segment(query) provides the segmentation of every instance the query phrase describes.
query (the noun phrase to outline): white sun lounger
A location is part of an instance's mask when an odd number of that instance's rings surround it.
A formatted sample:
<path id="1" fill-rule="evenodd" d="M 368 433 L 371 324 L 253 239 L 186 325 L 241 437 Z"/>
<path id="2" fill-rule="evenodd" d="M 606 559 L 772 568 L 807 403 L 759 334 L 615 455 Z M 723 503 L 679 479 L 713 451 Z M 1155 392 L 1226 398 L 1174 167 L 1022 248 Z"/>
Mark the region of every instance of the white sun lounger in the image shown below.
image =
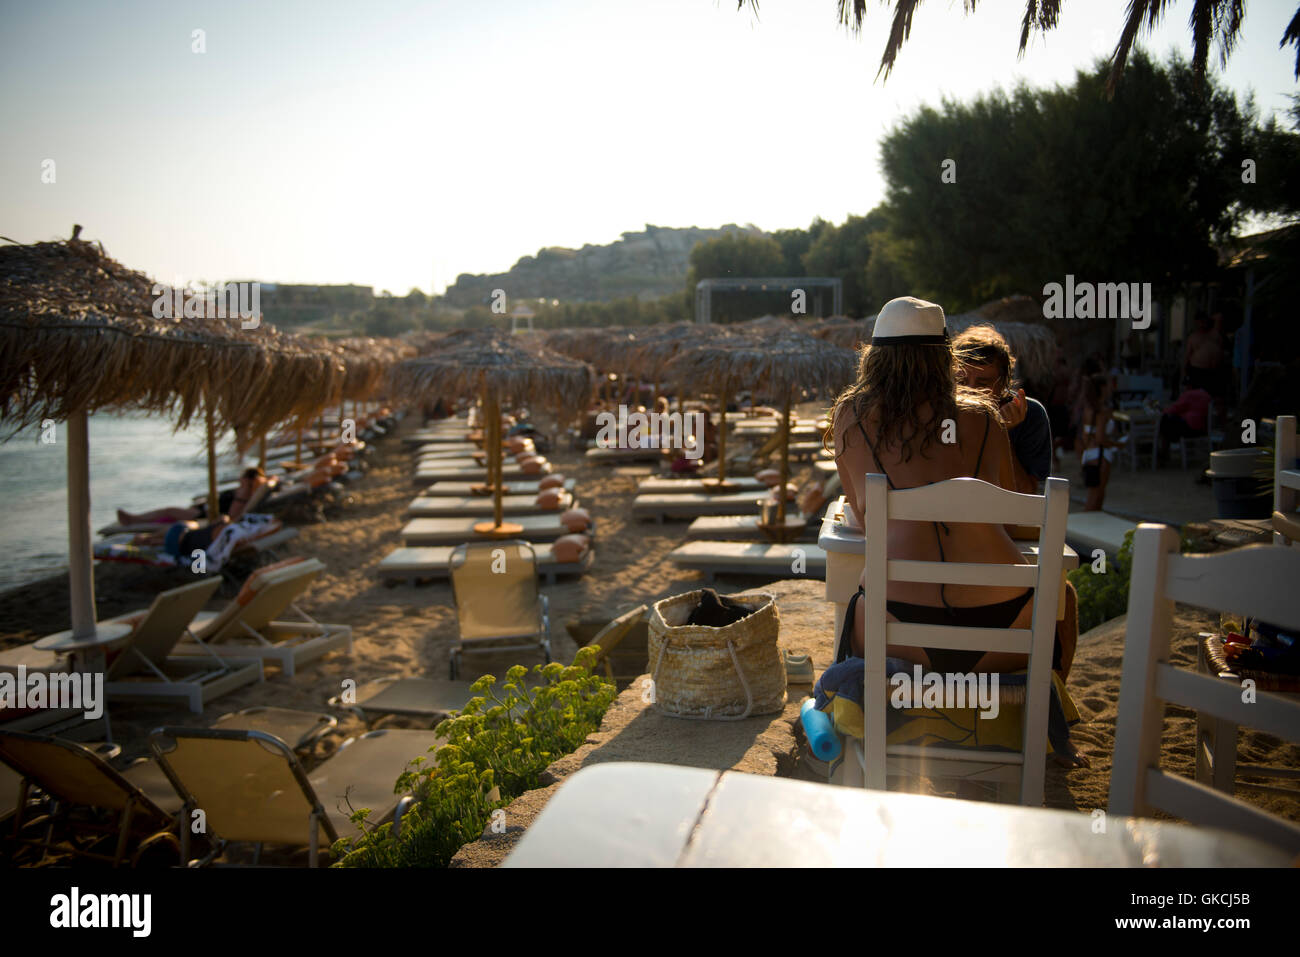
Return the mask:
<path id="1" fill-rule="evenodd" d="M 765 540 L 764 535 L 758 530 L 758 515 L 729 515 L 725 516 L 704 516 L 695 519 L 687 529 L 687 538 L 691 540 L 712 539 L 734 541 Z M 787 515 L 787 525 L 792 529 L 806 529 L 806 520 L 793 511 Z"/>
<path id="2" fill-rule="evenodd" d="M 446 579 L 449 574 L 449 563 L 454 546 L 440 546 L 412 547 L 398 548 L 383 558 L 378 565 L 377 572 L 381 580 L 388 582 Z M 591 566 L 594 556 L 594 548 L 589 548 L 578 562 L 559 562 L 555 560 L 551 544 L 533 544 L 538 574 L 545 577 L 548 584 L 554 584 L 560 575 L 581 575 Z"/>
<path id="3" fill-rule="evenodd" d="M 128 700 L 172 703 L 183 700 L 193 713 L 200 713 L 210 700 L 242 686 L 263 680 L 261 659 L 246 657 L 223 657 L 210 650 L 202 657 L 172 654 L 191 622 L 219 585 L 220 577 L 212 577 L 160 593 L 137 626 L 119 655 L 109 666 L 105 676 L 104 690 L 109 701 Z"/>
<path id="4" fill-rule="evenodd" d="M 593 464 L 622 464 L 630 462 L 647 461 L 657 461 L 663 457 L 663 450 L 659 448 L 598 448 L 588 448 L 584 454 L 586 461 Z"/>
<path id="5" fill-rule="evenodd" d="M 468 517 L 464 518 L 416 518 L 409 521 L 402 529 L 403 542 L 407 547 L 433 545 L 456 545 L 473 541 L 491 540 L 491 536 L 478 535 L 473 528 L 485 519 Z M 556 515 L 538 515 L 534 516 L 512 516 L 507 520 L 523 529 L 512 537 L 534 542 L 553 541 L 569 532 Z M 592 535 L 590 527 L 585 534 Z"/>
<path id="6" fill-rule="evenodd" d="M 482 453 L 482 449 L 474 443 L 464 442 L 456 443 L 428 443 L 418 446 L 413 453 L 418 459 L 465 457 L 471 457 Z"/>
<path id="7" fill-rule="evenodd" d="M 1101 511 L 1072 512 L 1067 516 L 1066 540 L 1082 554 L 1086 553 L 1090 555 L 1094 549 L 1101 549 L 1112 557 L 1118 554 L 1122 546 L 1125 535 L 1136 527 L 1135 523 Z"/>
<path id="8" fill-rule="evenodd" d="M 444 496 L 419 496 L 407 507 L 407 514 L 412 517 L 454 517 L 461 516 L 492 517 L 494 513 L 494 502 L 491 496 L 448 497 Z M 571 494 L 563 493 L 560 506 L 547 508 L 537 505 L 535 495 L 504 495 L 502 501 L 505 515 L 510 516 L 559 514 L 577 504 Z"/>
<path id="9" fill-rule="evenodd" d="M 176 645 L 175 655 L 207 655 L 214 649 L 228 649 L 242 656 L 277 663 L 286 675 L 293 676 L 298 666 L 311 662 L 332 651 L 352 650 L 352 629 L 348 625 L 317 622 L 295 603 L 326 567 L 319 559 L 311 558 L 278 568 L 255 571 L 249 577 L 246 587 L 249 597 L 232 599 L 222 611 L 197 614 L 190 626 L 190 636 Z M 300 621 L 280 620 L 288 612 L 294 613 Z"/>
<path id="10" fill-rule="evenodd" d="M 472 460 L 448 460 L 433 466 L 418 467 L 414 474 L 413 484 L 420 487 L 442 481 L 481 482 L 486 481 L 486 467 L 476 465 Z M 550 464 L 544 461 L 541 473 L 528 473 L 516 465 L 506 465 L 503 469 L 503 477 L 505 481 L 536 480 L 552 471 Z M 460 464 L 453 465 L 453 461 Z"/>
<path id="11" fill-rule="evenodd" d="M 632 514 L 637 519 L 654 519 L 661 523 L 667 519 L 682 519 L 706 516 L 756 514 L 760 511 L 760 504 L 765 496 L 763 492 L 742 491 L 729 493 L 661 494 L 642 494 L 633 499 Z"/>
<path id="12" fill-rule="evenodd" d="M 673 478 L 653 477 L 644 479 L 638 484 L 637 495 L 697 494 L 724 495 L 734 492 L 746 492 L 763 493 L 768 486 L 757 478 L 747 477 L 730 477 L 726 480 L 729 486 L 735 486 L 731 489 L 716 492 L 708 491 L 703 479 L 694 478 Z"/>
<path id="13" fill-rule="evenodd" d="M 480 483 L 465 481 L 442 481 L 429 486 L 419 495 L 423 497 L 491 497 L 475 495 L 474 487 Z M 539 478 L 529 480 L 509 481 L 505 483 L 504 494 L 508 496 L 526 495 L 535 497 L 541 490 Z M 563 490 L 571 494 L 576 490 L 576 479 L 568 478 L 563 481 Z"/>
<path id="14" fill-rule="evenodd" d="M 826 552 L 818 545 L 801 543 L 781 544 L 758 542 L 711 541 L 703 540 L 688 542 L 669 553 L 668 559 L 679 566 L 703 572 L 710 583 L 720 573 L 772 576 L 782 578 L 807 577 L 811 579 L 825 580 Z"/>

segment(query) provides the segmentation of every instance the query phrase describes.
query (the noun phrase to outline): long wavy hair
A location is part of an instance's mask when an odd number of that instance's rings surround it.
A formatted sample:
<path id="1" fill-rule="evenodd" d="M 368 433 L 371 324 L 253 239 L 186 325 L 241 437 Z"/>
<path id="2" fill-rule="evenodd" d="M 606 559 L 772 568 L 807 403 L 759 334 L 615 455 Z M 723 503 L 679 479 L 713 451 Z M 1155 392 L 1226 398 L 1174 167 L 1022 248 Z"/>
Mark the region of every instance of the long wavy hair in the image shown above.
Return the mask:
<path id="1" fill-rule="evenodd" d="M 902 460 L 909 461 L 916 453 L 924 457 L 931 444 L 939 440 L 944 419 L 956 419 L 959 410 L 983 409 L 997 422 L 1001 422 L 1000 412 L 994 402 L 983 393 L 958 384 L 958 369 L 969 360 L 968 352 L 953 345 L 900 344 L 864 348 L 860 356 L 857 382 L 838 395 L 831 411 L 831 427 L 824 436 L 823 445 L 839 456 L 833 445 L 834 424 L 842 409 L 857 423 L 876 422 L 877 448 L 897 449 Z M 846 430 L 845 447 L 850 442 Z"/>

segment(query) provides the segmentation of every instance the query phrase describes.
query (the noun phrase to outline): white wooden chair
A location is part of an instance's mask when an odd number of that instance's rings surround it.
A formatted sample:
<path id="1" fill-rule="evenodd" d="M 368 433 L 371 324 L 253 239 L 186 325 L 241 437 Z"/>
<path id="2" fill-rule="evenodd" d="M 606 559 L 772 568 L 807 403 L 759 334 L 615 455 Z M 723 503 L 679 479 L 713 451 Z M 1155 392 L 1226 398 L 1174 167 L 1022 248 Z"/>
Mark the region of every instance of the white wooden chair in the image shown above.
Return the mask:
<path id="1" fill-rule="evenodd" d="M 1274 545 L 1290 545 L 1300 539 L 1300 468 L 1296 467 L 1297 451 L 1297 420 L 1295 416 L 1283 415 L 1276 419 L 1274 500 L 1272 522 L 1274 530 Z"/>
<path id="2" fill-rule="evenodd" d="M 1209 556 L 1179 555 L 1179 531 L 1167 526 L 1143 523 L 1136 531 L 1109 806 L 1111 813 L 1142 817 L 1157 807 L 1197 824 L 1238 831 L 1300 852 L 1300 825 L 1282 820 L 1204 784 L 1160 770 L 1160 742 L 1165 706 L 1168 702 L 1197 710 L 1200 716 L 1249 727 L 1292 741 L 1300 741 L 1300 705 L 1264 691 L 1256 692 L 1254 702 L 1243 702 L 1243 689 L 1221 678 L 1171 666 L 1168 662 L 1173 601 L 1219 611 L 1239 610 L 1281 627 L 1300 628 L 1300 601 L 1295 586 L 1300 580 L 1300 551 L 1259 544 Z"/>
<path id="3" fill-rule="evenodd" d="M 952 775 L 1004 784 L 1019 781 L 1019 803 L 1039 807 L 1043 801 L 1052 659 L 1068 502 L 1068 481 L 1049 477 L 1043 496 L 1014 493 L 978 479 L 962 477 L 912 489 L 890 490 L 884 475 L 867 474 L 864 506 L 866 550 L 865 560 L 864 737 L 860 746 L 855 741 L 844 761 L 843 783 L 885 790 L 888 773 L 936 776 L 936 762 L 942 762 Z M 1024 734 L 1021 752 L 980 751 L 942 746 L 886 746 L 886 713 L 889 691 L 885 671 L 887 644 L 966 650 L 981 650 L 1025 654 L 1030 656 L 1024 706 Z M 1037 565 L 906 561 L 886 558 L 888 520 L 969 522 L 977 517 L 980 522 L 1040 527 Z M 985 628 L 886 621 L 886 582 L 900 581 L 1035 588 L 1031 628 Z"/>

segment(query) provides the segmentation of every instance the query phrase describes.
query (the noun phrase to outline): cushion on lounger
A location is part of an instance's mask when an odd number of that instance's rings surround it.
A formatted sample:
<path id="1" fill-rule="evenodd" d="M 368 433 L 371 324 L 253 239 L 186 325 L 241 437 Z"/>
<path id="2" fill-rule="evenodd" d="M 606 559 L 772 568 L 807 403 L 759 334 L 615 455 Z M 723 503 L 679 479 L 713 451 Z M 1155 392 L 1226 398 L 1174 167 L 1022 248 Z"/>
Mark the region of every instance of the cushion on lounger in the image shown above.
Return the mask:
<path id="1" fill-rule="evenodd" d="M 542 478 L 539 483 L 539 489 L 543 490 L 555 488 L 562 488 L 566 480 L 562 474 L 557 473 Z"/>
<path id="2" fill-rule="evenodd" d="M 524 474 L 534 475 L 543 473 L 545 467 L 544 463 L 541 459 L 534 457 L 529 457 L 520 460 L 518 464 Z"/>
<path id="3" fill-rule="evenodd" d="M 785 488 L 786 492 L 786 500 L 787 502 L 796 500 L 798 493 L 797 487 L 792 483 L 787 483 Z M 777 488 L 773 487 L 770 491 L 768 497 L 770 501 L 777 501 Z"/>
<path id="4" fill-rule="evenodd" d="M 556 562 L 578 562 L 590 547 L 590 540 L 587 535 L 577 534 L 568 534 L 556 539 L 552 546 L 552 554 Z"/>
<path id="5" fill-rule="evenodd" d="M 770 468 L 761 470 L 756 473 L 755 477 L 769 487 L 775 487 L 780 481 L 780 474 L 779 470 Z"/>
<path id="6" fill-rule="evenodd" d="M 535 499 L 535 504 L 540 507 L 546 509 L 554 509 L 559 508 L 563 501 L 563 493 L 561 489 L 553 488 L 547 488 L 540 491 Z"/>
<path id="7" fill-rule="evenodd" d="M 827 500 L 823 485 L 819 482 L 810 482 L 801 492 L 798 499 L 798 507 L 803 514 L 810 515 L 820 512 Z"/>
<path id="8" fill-rule="evenodd" d="M 252 601 L 264 578 L 267 574 L 281 568 L 299 563 L 306 559 L 302 556 L 294 556 L 257 569 L 246 579 L 235 599 L 241 607 Z"/>
<path id="9" fill-rule="evenodd" d="M 572 533 L 585 532 L 591 523 L 590 513 L 584 508 L 573 508 L 565 511 L 560 518 L 563 525 Z"/>

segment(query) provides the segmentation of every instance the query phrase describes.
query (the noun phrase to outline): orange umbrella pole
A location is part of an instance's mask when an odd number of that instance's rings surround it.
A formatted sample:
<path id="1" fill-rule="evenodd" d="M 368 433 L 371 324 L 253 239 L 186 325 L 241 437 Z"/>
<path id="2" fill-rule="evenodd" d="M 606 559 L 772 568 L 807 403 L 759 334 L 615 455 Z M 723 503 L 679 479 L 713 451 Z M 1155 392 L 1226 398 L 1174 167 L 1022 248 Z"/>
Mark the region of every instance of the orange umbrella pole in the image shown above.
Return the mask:
<path id="1" fill-rule="evenodd" d="M 258 463 L 259 467 L 265 470 L 267 461 L 267 437 L 264 432 L 259 440 L 258 447 Z"/>
<path id="2" fill-rule="evenodd" d="M 206 518 L 209 523 L 218 521 L 220 517 L 219 500 L 217 484 L 216 440 L 213 404 L 209 398 L 206 408 L 206 429 L 208 484 L 208 501 Z"/>
<path id="3" fill-rule="evenodd" d="M 295 464 L 302 466 L 302 461 L 303 437 L 304 429 L 300 426 L 297 432 L 296 448 L 295 453 Z"/>

